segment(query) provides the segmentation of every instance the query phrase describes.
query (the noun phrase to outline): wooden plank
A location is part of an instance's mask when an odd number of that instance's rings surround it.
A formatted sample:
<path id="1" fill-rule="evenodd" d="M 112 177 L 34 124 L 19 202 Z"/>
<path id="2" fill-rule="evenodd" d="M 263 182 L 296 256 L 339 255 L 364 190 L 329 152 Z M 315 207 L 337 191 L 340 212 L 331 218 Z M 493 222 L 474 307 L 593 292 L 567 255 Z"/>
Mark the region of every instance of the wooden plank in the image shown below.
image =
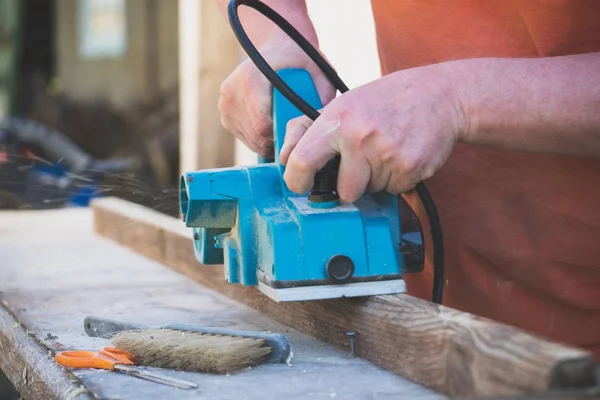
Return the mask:
<path id="1" fill-rule="evenodd" d="M 56 364 L 49 349 L 38 342 L 12 314 L 7 311 L 4 307 L 0 306 L 0 367 L 6 376 L 11 381 L 23 398 L 39 400 L 47 400 L 69 398 L 75 400 L 85 400 L 93 398 L 74 375 Z"/>
<path id="2" fill-rule="evenodd" d="M 215 400 L 236 399 L 253 400 L 276 399 L 296 400 L 313 399 L 387 399 L 442 400 L 446 397 L 361 359 L 352 358 L 346 353 L 269 318 L 158 263 L 94 234 L 92 227 L 92 212 L 88 208 L 46 211 L 0 212 L 0 256 L 3 278 L 0 282 L 0 302 L 15 315 L 29 334 L 29 341 L 41 342 L 43 351 L 34 367 L 38 370 L 27 370 L 28 384 L 38 381 L 39 375 L 52 381 L 53 373 L 57 368 L 52 359 L 43 360 L 49 348 L 53 352 L 70 349 L 97 349 L 110 343 L 107 339 L 87 337 L 83 329 L 83 320 L 88 315 L 153 325 L 174 323 L 284 333 L 290 341 L 294 354 L 291 364 L 264 364 L 230 376 L 161 370 L 154 372 L 198 383 L 198 389 L 182 390 L 108 371 L 90 370 L 72 370 L 73 374 L 99 399 L 133 400 L 138 399 Z M 12 358 L 27 354 L 29 347 L 20 339 L 3 348 L 2 358 L 15 372 L 10 378 L 14 381 L 21 379 L 23 370 Z M 0 335 L 12 334 L 13 326 L 0 320 Z M 24 399 L 34 398 L 23 392 Z M 65 395 L 59 398 L 70 399 Z"/>
<path id="3" fill-rule="evenodd" d="M 341 348 L 348 348 L 347 331 L 353 330 L 358 333 L 356 340 L 357 355 L 407 378 L 451 396 L 506 396 L 539 393 L 554 389 L 592 385 L 595 380 L 595 366 L 591 353 L 544 340 L 521 330 L 405 295 L 386 296 L 277 304 L 253 288 L 229 284 L 224 280 L 222 267 L 202 266 L 195 259 L 192 249 L 191 232 L 178 220 L 123 200 L 107 198 L 93 202 L 95 231 L 100 234 L 166 265 L 236 300 L 248 305 L 281 322 Z"/>
<path id="4" fill-rule="evenodd" d="M 226 20 L 214 1 L 182 0 L 179 3 L 180 75 L 180 169 L 184 171 L 231 166 L 234 162 L 234 137 L 222 127 L 218 104 L 221 84 L 240 62 L 241 58 L 238 44 Z"/>

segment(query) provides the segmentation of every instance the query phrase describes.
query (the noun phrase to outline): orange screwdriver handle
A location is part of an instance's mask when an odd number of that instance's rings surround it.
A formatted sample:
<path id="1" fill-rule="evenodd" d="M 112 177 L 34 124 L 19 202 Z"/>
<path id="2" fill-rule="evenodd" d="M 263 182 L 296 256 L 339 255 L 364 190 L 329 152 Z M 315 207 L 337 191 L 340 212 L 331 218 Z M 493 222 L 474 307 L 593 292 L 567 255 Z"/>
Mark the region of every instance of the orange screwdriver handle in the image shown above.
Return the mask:
<path id="1" fill-rule="evenodd" d="M 57 354 L 55 357 L 57 363 L 63 366 L 77 368 L 93 368 L 109 370 L 114 370 L 114 367 L 119 361 L 109 359 L 90 351 L 65 351 Z"/>

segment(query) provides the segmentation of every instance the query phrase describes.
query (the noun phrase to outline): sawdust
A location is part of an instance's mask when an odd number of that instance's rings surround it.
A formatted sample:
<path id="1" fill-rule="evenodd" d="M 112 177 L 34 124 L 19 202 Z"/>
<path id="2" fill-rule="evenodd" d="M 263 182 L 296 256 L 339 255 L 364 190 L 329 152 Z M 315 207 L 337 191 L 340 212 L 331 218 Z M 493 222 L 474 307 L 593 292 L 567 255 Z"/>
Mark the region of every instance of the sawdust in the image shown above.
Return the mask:
<path id="1" fill-rule="evenodd" d="M 264 339 L 255 339 L 212 335 L 164 329 L 154 329 L 150 330 L 121 332 L 113 338 L 112 342 L 115 347 L 129 352 L 134 356 L 136 365 L 149 366 L 180 370 L 225 374 L 240 371 L 264 362 L 272 351 Z"/>
<path id="2" fill-rule="evenodd" d="M 71 392 L 68 393 L 66 398 L 69 400 L 74 399 L 82 395 L 89 394 L 91 394 L 91 392 L 87 389 L 84 387 L 74 388 Z"/>

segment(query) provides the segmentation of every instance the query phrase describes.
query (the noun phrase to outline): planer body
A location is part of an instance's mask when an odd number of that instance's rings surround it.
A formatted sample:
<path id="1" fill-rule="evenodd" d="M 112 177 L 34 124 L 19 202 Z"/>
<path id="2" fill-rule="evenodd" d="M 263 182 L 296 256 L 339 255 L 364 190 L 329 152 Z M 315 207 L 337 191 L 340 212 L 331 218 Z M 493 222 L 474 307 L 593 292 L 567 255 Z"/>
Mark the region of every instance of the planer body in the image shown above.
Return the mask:
<path id="1" fill-rule="evenodd" d="M 313 300 L 401 293 L 407 291 L 403 275 L 414 266 L 409 263 L 422 264 L 422 239 L 420 234 L 413 232 L 402 234 L 398 196 L 384 192 L 366 194 L 355 203 L 337 202 L 311 203 L 307 194 L 297 194 L 290 191 L 283 180 L 284 166 L 279 163 L 279 152 L 283 144 L 287 122 L 303 114 L 274 88 L 273 95 L 273 112 L 274 158 L 270 160 L 260 158 L 256 165 L 204 170 L 183 173 L 180 180 L 180 206 L 185 225 L 193 229 L 193 252 L 201 265 L 224 265 L 224 279 L 233 284 L 256 287 L 276 302 Z M 297 93 L 316 109 L 321 109 L 322 105 L 310 75 L 303 69 L 287 69 L 278 71 L 278 75 Z"/>

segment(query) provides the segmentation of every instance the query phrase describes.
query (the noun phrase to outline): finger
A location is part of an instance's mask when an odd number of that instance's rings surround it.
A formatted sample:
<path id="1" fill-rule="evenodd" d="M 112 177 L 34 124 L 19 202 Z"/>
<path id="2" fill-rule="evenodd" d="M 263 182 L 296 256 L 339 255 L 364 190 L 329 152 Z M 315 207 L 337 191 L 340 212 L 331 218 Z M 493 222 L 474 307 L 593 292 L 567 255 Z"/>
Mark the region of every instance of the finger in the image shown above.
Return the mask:
<path id="1" fill-rule="evenodd" d="M 252 92 L 256 94 L 254 99 L 244 102 L 248 115 L 248 120 L 252 122 L 253 133 L 257 137 L 263 137 L 273 139 L 272 101 L 271 90 L 267 90 L 270 86 L 268 87 L 255 87 Z"/>
<path id="2" fill-rule="evenodd" d="M 341 199 L 348 202 L 356 202 L 364 193 L 370 180 L 372 171 L 371 166 L 363 152 L 350 149 L 341 148 L 341 159 L 338 180 L 338 193 Z"/>
<path id="3" fill-rule="evenodd" d="M 256 130 L 257 128 L 253 126 L 245 129 L 246 134 L 245 139 L 252 145 L 251 149 L 256 153 L 264 157 L 271 157 L 274 152 L 274 144 L 272 136 L 268 137 L 256 134 Z"/>
<path id="4" fill-rule="evenodd" d="M 246 123 L 245 131 L 250 140 L 254 142 L 261 151 L 272 152 L 273 144 L 273 124 L 271 112 L 271 98 L 270 91 L 264 87 L 255 85 L 252 88 L 253 97 L 248 101 L 239 100 L 244 106 L 245 110 L 242 121 Z"/>
<path id="5" fill-rule="evenodd" d="M 371 178 L 367 186 L 367 191 L 370 193 L 376 193 L 382 191 L 388 187 L 391 175 L 390 171 L 381 167 L 377 168 L 371 165 L 371 169 L 372 173 Z"/>
<path id="6" fill-rule="evenodd" d="M 406 174 L 400 175 L 402 174 L 393 174 L 390 179 L 390 181 L 386 189 L 389 193 L 394 194 L 399 194 L 408 192 L 414 189 L 418 181 L 411 176 L 407 176 Z"/>
<path id="7" fill-rule="evenodd" d="M 254 152 L 263 157 L 271 157 L 273 154 L 273 141 L 272 122 L 271 115 L 264 111 L 270 107 L 270 97 L 265 95 L 259 88 L 255 88 L 254 95 L 251 101 L 244 101 L 238 98 L 235 105 L 240 107 L 232 107 L 229 113 L 234 122 L 241 126 L 239 129 L 240 133 L 239 135 L 243 137 L 242 141 Z"/>
<path id="8" fill-rule="evenodd" d="M 242 140 L 244 136 L 238 126 L 238 120 L 233 116 L 239 115 L 240 111 L 236 106 L 238 104 L 230 97 L 222 94 L 218 101 L 218 108 L 220 115 L 220 121 L 222 126 L 228 131 L 234 135 L 238 139 Z"/>
<path id="9" fill-rule="evenodd" d="M 366 142 L 363 147 L 371 168 L 371 176 L 366 190 L 370 193 L 376 193 L 382 191 L 388 186 L 391 175 L 390 168 L 386 167 L 386 164 L 382 158 L 382 152 L 376 143 Z"/>
<path id="10" fill-rule="evenodd" d="M 273 158 L 274 154 L 274 147 L 272 143 L 271 144 L 265 143 L 261 143 L 263 144 L 256 144 L 254 145 L 255 149 L 254 152 L 260 156 L 264 158 L 270 159 Z"/>
<path id="11" fill-rule="evenodd" d="M 322 116 L 310 126 L 292 150 L 287 160 L 286 170 L 284 174 L 284 179 L 289 189 L 296 193 L 303 193 L 309 190 L 313 185 L 315 173 L 319 170 L 334 156 L 340 151 L 334 139 L 339 124 L 333 124 L 323 116 Z"/>
<path id="12" fill-rule="evenodd" d="M 268 138 L 254 136 L 248 134 L 248 129 L 244 127 L 240 128 L 239 125 L 239 121 L 230 119 L 227 115 L 222 115 L 221 123 L 226 130 L 233 134 L 235 138 L 239 140 L 249 149 L 253 152 L 262 156 L 266 157 L 273 153 L 273 141 Z"/>
<path id="13" fill-rule="evenodd" d="M 314 81 L 316 90 L 319 95 L 322 105 L 325 106 L 334 99 L 336 94 L 336 90 L 334 86 L 330 83 L 329 79 L 325 76 L 320 71 L 313 77 Z"/>
<path id="14" fill-rule="evenodd" d="M 280 151 L 280 162 L 282 165 L 286 165 L 290 154 L 304 134 L 311 126 L 313 121 L 309 118 L 305 116 L 300 117 L 296 118 L 289 121 L 286 128 L 286 133 L 283 146 Z"/>
<path id="15" fill-rule="evenodd" d="M 322 105 L 325 106 L 335 98 L 337 90 L 323 72 L 311 62 L 308 70 L 311 75 L 315 85 L 316 90 L 319 95 Z M 322 57 L 331 65 L 326 55 L 319 51 Z"/>

